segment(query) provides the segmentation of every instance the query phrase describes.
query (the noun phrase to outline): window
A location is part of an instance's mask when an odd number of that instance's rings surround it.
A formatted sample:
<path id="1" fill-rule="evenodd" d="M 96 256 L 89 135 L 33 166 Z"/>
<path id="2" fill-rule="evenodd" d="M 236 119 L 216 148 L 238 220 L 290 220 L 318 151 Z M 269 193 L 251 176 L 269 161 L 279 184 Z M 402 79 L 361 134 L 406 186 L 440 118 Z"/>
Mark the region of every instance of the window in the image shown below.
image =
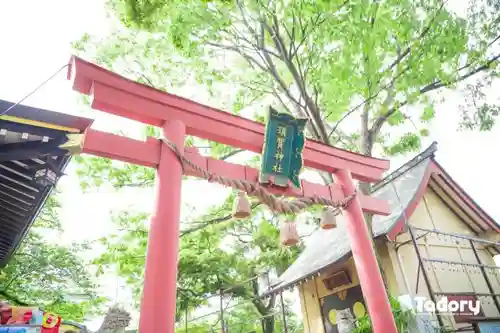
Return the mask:
<path id="1" fill-rule="evenodd" d="M 332 290 L 341 286 L 351 285 L 351 281 L 349 277 L 345 271 L 341 271 L 336 273 L 335 273 L 323 280 L 325 286 L 328 290 Z"/>

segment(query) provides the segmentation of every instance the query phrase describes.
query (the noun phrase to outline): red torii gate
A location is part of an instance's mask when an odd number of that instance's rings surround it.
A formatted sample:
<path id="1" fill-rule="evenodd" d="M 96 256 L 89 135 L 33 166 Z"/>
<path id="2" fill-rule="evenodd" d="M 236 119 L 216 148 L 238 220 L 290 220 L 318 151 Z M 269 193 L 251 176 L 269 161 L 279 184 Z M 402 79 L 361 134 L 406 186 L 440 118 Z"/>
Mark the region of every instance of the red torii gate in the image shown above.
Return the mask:
<path id="1" fill-rule="evenodd" d="M 92 96 L 92 108 L 162 128 L 164 136 L 179 148 L 180 153 L 198 165 L 215 174 L 232 179 L 244 179 L 254 183 L 258 183 L 258 169 L 201 156 L 196 149 L 184 147 L 184 136 L 190 135 L 258 153 L 262 151 L 265 128 L 262 124 L 179 97 L 132 81 L 77 57 L 72 56 L 67 73 L 75 91 Z M 148 138 L 146 142 L 90 129 L 85 134 L 83 152 L 94 155 L 156 168 L 156 201 L 151 220 L 146 261 L 143 296 L 141 301 L 139 333 L 173 333 L 175 325 L 176 287 L 179 238 L 182 174 L 200 177 L 200 173 L 188 166 L 182 166 L 177 156 L 166 144 L 155 138 Z M 364 220 L 363 211 L 383 215 L 389 215 L 388 203 L 372 197 L 358 194 L 346 209 L 348 220 L 347 230 L 351 241 L 352 252 L 360 282 L 375 333 L 397 333 L 368 229 Z M 389 162 L 357 154 L 322 144 L 313 140 L 307 140 L 303 153 L 304 166 L 334 174 L 337 182 L 326 186 L 302 180 L 302 189 L 268 187 L 269 192 L 296 197 L 317 195 L 336 201 L 355 192 L 354 179 L 367 182 L 374 182 L 381 179 L 384 171 L 389 170 Z"/>

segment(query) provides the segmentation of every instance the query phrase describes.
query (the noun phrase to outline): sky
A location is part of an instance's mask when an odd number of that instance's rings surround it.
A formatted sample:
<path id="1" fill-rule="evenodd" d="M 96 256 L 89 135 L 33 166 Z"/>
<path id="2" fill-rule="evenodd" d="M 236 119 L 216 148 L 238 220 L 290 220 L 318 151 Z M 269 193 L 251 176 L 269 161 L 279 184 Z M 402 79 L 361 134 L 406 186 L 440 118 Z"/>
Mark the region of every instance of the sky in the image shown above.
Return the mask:
<path id="1" fill-rule="evenodd" d="M 17 102 L 69 60 L 71 53 L 71 42 L 77 39 L 85 32 L 92 33 L 102 32 L 107 26 L 102 0 L 0 0 L 0 11 L 2 18 L 0 25 L 0 99 Z M 500 188 L 500 180 L 496 172 L 498 168 L 495 145 L 500 141 L 500 126 L 489 132 L 480 133 L 456 132 L 458 106 L 463 102 L 463 96 L 457 93 L 446 93 L 446 102 L 437 108 L 437 118 L 430 127 L 431 136 L 425 144 L 438 141 L 437 159 L 458 183 L 493 217 L 500 221 L 500 210 L 496 189 Z M 150 189 L 138 196 L 137 189 L 115 193 L 109 187 L 84 193 L 80 190 L 73 166 L 69 167 L 67 176 L 60 181 L 60 188 L 63 194 L 61 218 L 66 230 L 63 242 L 93 240 L 105 235 L 112 230 L 109 217 L 111 212 L 132 206 L 142 211 L 151 211 L 153 194 Z M 109 131 L 135 126 L 129 121 L 97 112 L 89 113 L 81 104 L 77 94 L 72 91 L 69 83 L 62 72 L 45 87 L 26 100 L 25 104 L 67 113 L 89 116 L 95 119 L 94 128 Z M 203 181 L 188 181 L 183 184 L 183 202 L 197 206 L 200 211 L 223 200 L 225 191 L 216 186 Z M 119 286 L 118 280 L 109 279 L 104 282 L 106 295 L 124 303 L 128 295 Z M 497 82 L 488 95 L 493 99 L 499 99 L 500 86 Z M 398 166 L 411 156 L 405 156 L 392 161 L 392 167 Z M 101 319 L 90 322 L 90 328 L 95 329 Z M 459 10 L 463 1 L 454 0 L 453 4 Z M 207 196 L 199 193 L 215 193 L 219 194 Z"/>

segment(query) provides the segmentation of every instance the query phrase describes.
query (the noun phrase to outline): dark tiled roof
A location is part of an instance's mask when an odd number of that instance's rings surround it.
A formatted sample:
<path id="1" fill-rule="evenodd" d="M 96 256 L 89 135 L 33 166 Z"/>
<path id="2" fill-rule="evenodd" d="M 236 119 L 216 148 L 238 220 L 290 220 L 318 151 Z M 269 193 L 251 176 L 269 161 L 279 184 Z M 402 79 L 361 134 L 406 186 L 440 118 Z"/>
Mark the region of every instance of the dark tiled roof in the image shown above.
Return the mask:
<path id="1" fill-rule="evenodd" d="M 346 222 L 339 218 L 338 228 L 327 230 L 318 229 L 309 238 L 305 249 L 298 258 L 279 278 L 268 293 L 274 292 L 291 287 L 305 279 L 350 256 L 351 247 L 346 232 Z M 403 215 L 406 208 L 415 196 L 436 148 L 435 143 L 429 148 L 378 183 L 374 185 L 372 195 L 381 199 L 388 200 L 392 213 L 388 216 L 374 216 L 372 226 L 375 237 L 382 236 L 388 233 L 396 223 Z"/>
<path id="2" fill-rule="evenodd" d="M 58 148 L 58 145 L 65 143 L 67 140 L 66 133 L 81 133 L 92 124 L 92 120 L 20 105 L 15 106 L 6 113 L 1 115 L 14 104 L 9 102 L 0 100 L 0 231 L 0 267 L 4 267 L 21 242 L 34 221 L 52 190 L 54 186 L 42 186 L 33 182 L 33 177 L 36 170 L 50 161 L 54 168 L 61 173 L 69 162 L 70 157 L 65 150 Z M 40 122 L 71 128 L 72 130 L 51 129 L 43 126 Z"/>
<path id="3" fill-rule="evenodd" d="M 74 116 L 53 111 L 28 106 L 20 104 L 9 110 L 6 115 L 19 117 L 21 118 L 44 122 L 61 126 L 73 128 L 77 129 L 83 132 L 86 129 L 93 123 L 93 120 L 87 118 Z M 12 107 L 14 103 L 3 100 L 0 100 L 0 113 Z"/>

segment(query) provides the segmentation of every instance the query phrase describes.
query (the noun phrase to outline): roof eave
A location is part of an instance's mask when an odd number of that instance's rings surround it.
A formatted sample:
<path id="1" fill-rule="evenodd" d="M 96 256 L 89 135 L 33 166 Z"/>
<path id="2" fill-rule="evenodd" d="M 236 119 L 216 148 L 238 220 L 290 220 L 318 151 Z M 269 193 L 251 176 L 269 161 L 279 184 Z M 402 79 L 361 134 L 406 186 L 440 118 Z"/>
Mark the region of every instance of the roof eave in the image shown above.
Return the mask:
<path id="1" fill-rule="evenodd" d="M 277 284 L 271 287 L 271 289 L 261 294 L 260 297 L 264 298 L 269 297 L 273 295 L 295 287 L 296 286 L 302 284 L 307 280 L 311 279 L 312 277 L 317 276 L 321 274 L 333 265 L 340 264 L 344 263 L 352 257 L 352 251 L 350 250 L 343 256 L 334 262 L 326 265 L 300 278 L 298 278 L 293 281 L 287 283 L 283 285 Z M 374 238 L 376 242 L 386 238 L 386 234 L 381 234 Z"/>
<path id="2" fill-rule="evenodd" d="M 20 235 L 15 244 L 11 249 L 9 253 L 0 261 L 0 269 L 6 266 L 12 257 L 21 245 L 26 235 L 36 220 L 39 214 L 55 187 L 56 186 L 49 186 L 45 188 L 40 200 L 35 208 L 34 212 L 29 219 Z M 72 156 L 68 155 L 63 158 L 60 165 L 60 171 L 63 172 L 66 168 L 70 161 Z"/>
<path id="3" fill-rule="evenodd" d="M 431 165 L 433 173 L 441 176 L 446 182 L 449 186 L 444 189 L 451 198 L 457 197 L 460 200 L 455 200 L 458 206 L 467 206 L 471 208 L 482 222 L 489 226 L 491 231 L 500 232 L 500 227 L 492 217 L 475 201 L 470 197 L 467 193 L 451 176 L 435 159 L 432 159 L 432 165 Z M 456 194 L 456 196 L 450 195 L 452 194 Z"/>
<path id="4" fill-rule="evenodd" d="M 71 115 L 54 111 L 50 111 L 45 109 L 28 106 L 20 104 L 16 105 L 15 103 L 4 100 L 0 100 L 0 110 L 6 110 L 14 106 L 16 106 L 9 110 L 8 115 L 10 116 L 22 118 L 40 122 L 48 123 L 60 126 L 68 127 L 76 129 L 82 133 L 93 124 L 94 120 L 93 119 Z"/>
<path id="5" fill-rule="evenodd" d="M 93 119 L 84 118 L 27 106 L 6 101 L 0 99 L 0 110 L 8 110 L 9 119 L 2 119 L 9 123 L 18 123 L 24 126 L 30 127 L 31 129 L 48 127 L 55 125 L 53 129 L 62 133 L 75 132 L 84 133 L 93 123 Z M 2 254 L 0 261 L 0 268 L 6 266 L 12 256 L 18 249 L 37 217 L 49 196 L 53 190 L 55 186 L 49 186 L 42 189 L 38 200 L 34 201 L 30 214 L 23 219 L 22 224 L 16 233 L 12 235 L 13 239 L 9 246 L 8 250 Z M 60 172 L 64 171 L 71 159 L 71 155 L 61 156 L 57 159 L 57 167 Z"/>
<path id="6" fill-rule="evenodd" d="M 413 213 L 417 207 L 423 196 L 425 195 L 432 172 L 432 169 L 427 165 L 426 169 L 422 178 L 412 199 L 404 209 L 400 216 L 397 218 L 396 223 L 392 226 L 391 230 L 387 234 L 390 241 L 395 241 L 398 234 L 405 231 L 409 218 Z M 432 160 L 431 156 L 427 157 Z"/>

